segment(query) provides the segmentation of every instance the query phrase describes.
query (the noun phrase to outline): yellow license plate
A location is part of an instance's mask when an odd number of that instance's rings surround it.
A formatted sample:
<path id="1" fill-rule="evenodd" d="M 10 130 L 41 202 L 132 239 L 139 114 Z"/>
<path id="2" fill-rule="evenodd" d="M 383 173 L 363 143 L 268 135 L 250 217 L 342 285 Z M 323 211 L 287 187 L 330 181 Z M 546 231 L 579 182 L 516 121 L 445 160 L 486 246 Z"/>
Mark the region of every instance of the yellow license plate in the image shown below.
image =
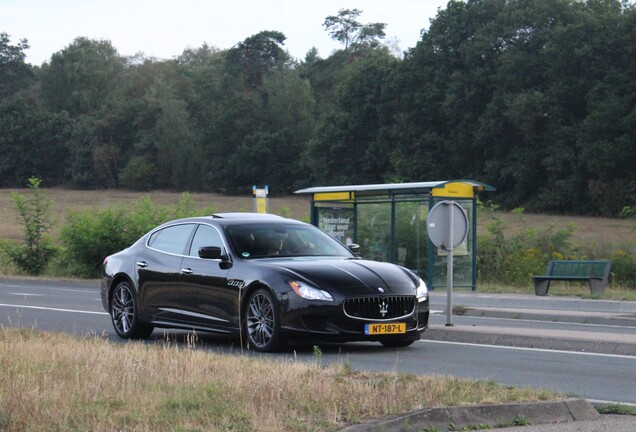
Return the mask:
<path id="1" fill-rule="evenodd" d="M 406 333 L 406 323 L 380 323 L 376 324 L 365 324 L 365 334 L 368 335 L 393 334 L 401 334 Z"/>

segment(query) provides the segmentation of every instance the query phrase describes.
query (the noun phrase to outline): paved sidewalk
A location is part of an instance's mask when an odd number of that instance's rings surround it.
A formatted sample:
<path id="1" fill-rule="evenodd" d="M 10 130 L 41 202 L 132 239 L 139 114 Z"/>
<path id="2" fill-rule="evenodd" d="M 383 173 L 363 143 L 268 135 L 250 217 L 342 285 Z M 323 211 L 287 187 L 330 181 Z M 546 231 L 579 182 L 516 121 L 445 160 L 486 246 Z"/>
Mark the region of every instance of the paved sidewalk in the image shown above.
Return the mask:
<path id="1" fill-rule="evenodd" d="M 616 331 L 596 331 L 551 329 L 522 326 L 467 325 L 457 324 L 458 319 L 453 320 L 454 326 L 432 325 L 424 335 L 424 339 L 552 349 L 605 353 L 636 356 L 636 334 L 632 332 L 621 332 L 620 327 L 636 328 L 636 302 L 629 302 L 581 299 L 572 297 L 541 297 L 521 295 L 465 293 L 461 292 L 453 295 L 454 317 L 466 316 L 567 323 L 594 324 L 615 327 Z M 446 306 L 446 292 L 431 292 L 431 309 L 443 310 Z"/>
<path id="2" fill-rule="evenodd" d="M 527 294 L 501 294 L 483 293 L 464 290 L 455 290 L 453 294 L 453 306 L 508 308 L 520 307 L 526 309 L 551 310 L 569 310 L 587 312 L 595 312 L 636 314 L 636 301 L 628 301 L 593 299 L 582 299 L 577 297 L 563 296 L 539 296 Z M 445 290 L 430 291 L 430 298 L 433 305 L 446 305 L 447 295 Z"/>

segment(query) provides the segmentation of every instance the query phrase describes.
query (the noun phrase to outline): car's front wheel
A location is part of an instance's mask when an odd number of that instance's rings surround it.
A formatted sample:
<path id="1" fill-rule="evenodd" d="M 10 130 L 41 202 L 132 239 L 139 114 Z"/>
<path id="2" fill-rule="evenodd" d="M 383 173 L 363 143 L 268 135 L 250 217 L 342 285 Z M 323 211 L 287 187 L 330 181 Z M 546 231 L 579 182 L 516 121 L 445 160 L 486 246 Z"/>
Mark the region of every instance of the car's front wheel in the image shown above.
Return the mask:
<path id="1" fill-rule="evenodd" d="M 138 303 L 135 291 L 128 282 L 120 282 L 115 288 L 110 300 L 110 314 L 114 329 L 120 337 L 128 339 L 142 339 L 148 337 L 153 331 L 153 326 L 140 322 L 138 315 Z"/>
<path id="2" fill-rule="evenodd" d="M 284 342 L 280 334 L 280 320 L 279 315 L 274 298 L 270 291 L 264 288 L 260 288 L 251 294 L 248 300 L 244 320 L 248 346 L 258 351 L 268 352 L 280 350 L 283 346 Z"/>

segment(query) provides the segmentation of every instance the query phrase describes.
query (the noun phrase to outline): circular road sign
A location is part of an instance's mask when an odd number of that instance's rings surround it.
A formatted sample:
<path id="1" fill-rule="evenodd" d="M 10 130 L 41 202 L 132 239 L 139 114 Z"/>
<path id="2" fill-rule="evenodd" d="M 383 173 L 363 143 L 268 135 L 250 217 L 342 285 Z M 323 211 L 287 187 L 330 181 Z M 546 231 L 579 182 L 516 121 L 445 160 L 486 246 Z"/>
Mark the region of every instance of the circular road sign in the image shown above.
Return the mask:
<path id="1" fill-rule="evenodd" d="M 427 230 L 429 238 L 434 245 L 438 248 L 446 251 L 454 249 L 462 243 L 466 238 L 468 230 L 468 218 L 463 208 L 456 201 L 440 201 L 431 209 L 427 218 Z M 452 229 L 452 246 L 450 243 L 450 233 Z"/>

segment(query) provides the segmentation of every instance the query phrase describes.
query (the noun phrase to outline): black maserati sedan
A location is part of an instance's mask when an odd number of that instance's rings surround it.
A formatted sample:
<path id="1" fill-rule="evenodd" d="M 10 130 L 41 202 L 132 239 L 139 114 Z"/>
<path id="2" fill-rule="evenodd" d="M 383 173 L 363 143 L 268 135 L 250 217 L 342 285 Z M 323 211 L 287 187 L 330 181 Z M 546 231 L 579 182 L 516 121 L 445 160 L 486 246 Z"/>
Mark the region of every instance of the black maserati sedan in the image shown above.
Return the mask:
<path id="1" fill-rule="evenodd" d="M 313 225 L 273 215 L 249 213 L 225 213 L 211 216 L 180 219 L 160 225 L 143 236 L 131 246 L 104 259 L 101 295 L 103 306 L 109 313 L 116 333 L 123 338 L 146 338 L 156 327 L 211 332 L 237 337 L 249 348 L 259 351 L 275 351 L 284 348 L 288 341 L 317 342 L 377 341 L 388 347 L 405 347 L 419 339 L 428 326 L 429 310 L 428 292 L 425 282 L 410 270 L 393 264 L 360 259 L 356 254 L 358 245 L 343 245 Z"/>

